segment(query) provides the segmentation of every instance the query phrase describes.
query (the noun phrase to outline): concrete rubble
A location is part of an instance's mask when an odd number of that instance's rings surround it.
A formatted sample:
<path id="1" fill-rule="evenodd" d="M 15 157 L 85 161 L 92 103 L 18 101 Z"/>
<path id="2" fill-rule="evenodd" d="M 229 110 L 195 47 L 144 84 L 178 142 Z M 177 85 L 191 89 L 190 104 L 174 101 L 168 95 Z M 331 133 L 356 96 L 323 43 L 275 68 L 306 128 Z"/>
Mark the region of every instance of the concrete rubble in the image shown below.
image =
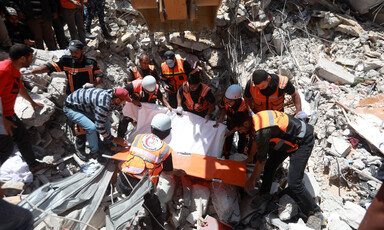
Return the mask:
<path id="1" fill-rule="evenodd" d="M 168 50 L 172 50 L 195 65 L 201 62 L 205 82 L 213 88 L 216 98 L 220 98 L 231 83 L 238 83 L 244 88 L 253 71 L 259 69 L 288 76 L 296 87 L 303 90 L 305 99 L 310 104 L 312 112 L 309 123 L 314 124 L 316 141 L 306 172 L 305 183 L 320 206 L 328 223 L 326 229 L 357 229 L 365 213 L 365 208 L 372 200 L 381 184 L 375 177 L 383 161 L 382 140 L 364 133 L 355 124 L 365 117 L 359 113 L 357 102 L 383 93 L 384 79 L 384 34 L 379 26 L 369 21 L 361 21 L 351 15 L 331 12 L 320 5 L 302 5 L 293 7 L 291 3 L 285 5 L 283 1 L 237 1 L 239 7 L 235 7 L 235 1 L 224 0 L 218 12 L 215 29 L 197 34 L 191 32 L 166 34 L 149 32 L 143 19 L 127 1 L 107 1 L 106 8 L 107 16 L 106 21 L 116 36 L 116 40 L 105 40 L 101 35 L 101 28 L 95 25 L 91 30 L 98 38 L 88 41 L 87 53 L 96 58 L 105 76 L 101 88 L 123 86 L 129 68 L 138 63 L 138 55 L 142 52 L 148 53 L 153 63 L 159 68 L 162 61 L 161 54 Z M 297 212 L 297 206 L 292 200 L 272 199 L 263 211 L 257 212 L 244 221 L 245 213 L 254 213 L 254 208 L 250 206 L 252 199 L 240 188 L 214 182 L 209 182 L 186 177 L 180 178 L 162 175 L 157 190 L 164 212 L 168 214 L 169 229 L 192 229 L 208 215 L 233 226 L 240 226 L 246 229 L 309 229 L 302 220 L 293 218 Z M 61 110 L 65 99 L 66 76 L 60 72 L 35 76 L 25 76 L 24 82 L 32 97 L 46 105 L 35 112 L 25 100 L 17 99 L 15 110 L 29 130 L 32 143 L 42 148 L 40 160 L 56 162 L 55 167 L 35 173 L 33 183 L 7 183 L 2 185 L 10 191 L 9 196 L 17 195 L 23 188 L 23 194 L 29 194 L 45 183 L 56 181 L 74 174 L 80 170 L 79 159 L 74 155 L 73 136 L 68 120 Z M 105 229 L 104 209 L 111 203 L 107 197 L 101 204 L 90 224 L 100 229 Z M 36 49 L 34 67 L 56 59 L 58 54 Z M 52 217 L 44 223 L 40 223 L 37 229 L 70 227 L 73 223 L 66 221 L 58 222 L 57 218 Z M 374 132 L 376 137 L 383 134 L 383 129 L 374 125 L 362 127 L 369 133 Z M 283 177 L 275 181 L 278 186 L 286 178 L 288 160 L 278 173 Z M 288 106 L 285 112 L 294 114 L 292 102 L 286 101 Z M 112 116 L 112 127 L 116 128 L 118 117 Z M 75 211 L 66 216 L 75 218 L 80 214 Z M 249 23 L 253 23 L 253 28 L 249 28 Z"/>

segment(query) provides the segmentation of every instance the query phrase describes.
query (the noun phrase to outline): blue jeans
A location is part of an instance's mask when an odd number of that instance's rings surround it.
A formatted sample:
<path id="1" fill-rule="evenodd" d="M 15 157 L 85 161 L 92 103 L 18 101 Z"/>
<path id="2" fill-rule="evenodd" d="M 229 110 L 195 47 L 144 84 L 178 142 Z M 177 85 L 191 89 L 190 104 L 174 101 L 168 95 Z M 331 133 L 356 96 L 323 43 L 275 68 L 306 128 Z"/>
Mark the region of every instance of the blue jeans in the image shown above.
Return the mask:
<path id="1" fill-rule="evenodd" d="M 64 107 L 64 111 L 67 117 L 75 123 L 83 128 L 86 132 L 86 137 L 90 148 L 91 154 L 97 153 L 99 151 L 98 140 L 98 135 L 94 121 L 95 119 L 94 114 L 77 110 L 72 109 L 67 107 Z M 110 123 L 108 118 L 106 125 L 107 130 L 110 130 Z M 109 140 L 105 142 L 110 142 Z"/>

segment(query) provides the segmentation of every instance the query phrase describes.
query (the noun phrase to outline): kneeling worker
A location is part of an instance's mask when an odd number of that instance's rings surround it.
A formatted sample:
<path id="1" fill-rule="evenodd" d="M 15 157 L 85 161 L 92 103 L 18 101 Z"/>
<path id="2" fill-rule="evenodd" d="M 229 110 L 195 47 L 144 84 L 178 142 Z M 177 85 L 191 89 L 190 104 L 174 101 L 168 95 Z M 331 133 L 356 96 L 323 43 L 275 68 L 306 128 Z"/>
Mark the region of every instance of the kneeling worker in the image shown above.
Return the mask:
<path id="1" fill-rule="evenodd" d="M 200 72 L 195 69 L 188 77 L 187 83 L 186 81 L 179 89 L 177 95 L 177 102 L 178 106 L 176 112 L 180 115 L 185 110 L 205 118 L 205 122 L 207 122 L 211 114 L 214 110 L 215 106 L 215 98 L 210 87 L 202 83 L 201 84 Z"/>
<path id="2" fill-rule="evenodd" d="M 132 143 L 127 159 L 121 166 L 122 173 L 119 174 L 116 185 L 117 190 L 121 193 L 128 195 L 132 192 L 133 188 L 138 184 L 147 171 L 155 187 L 157 184 L 159 175 L 164 170 L 170 174 L 181 175 L 185 175 L 183 170 L 173 170 L 172 155 L 171 157 L 172 150 L 168 144 L 163 141 L 170 133 L 171 129 L 171 120 L 169 116 L 165 114 L 158 114 L 153 117 L 151 124 L 151 133 L 137 135 Z M 159 199 L 156 195 L 151 192 L 144 195 L 144 205 L 152 212 L 153 216 L 150 214 L 153 229 L 163 229 L 164 221 L 162 217 L 162 212 Z"/>
<path id="3" fill-rule="evenodd" d="M 271 139 L 276 138 L 284 139 L 290 143 L 297 144 L 297 150 L 291 152 L 289 156 L 290 160 L 288 179 L 288 193 L 297 203 L 304 215 L 314 217 L 320 219 L 320 222 L 324 222 L 320 207 L 315 202 L 311 195 L 303 184 L 304 171 L 314 145 L 314 141 L 313 126 L 282 112 L 270 110 L 265 110 L 253 115 L 252 119 L 247 112 L 238 113 L 233 116 L 234 125 L 237 131 L 241 133 L 245 133 L 254 132 L 253 136 L 254 140 L 251 148 L 250 155 L 246 162 L 250 162 L 255 154 L 257 160 L 252 174 L 245 184 L 246 189 L 253 190 L 255 186 L 255 181 L 259 176 L 265 165 L 263 180 L 262 192 L 269 194 L 271 180 L 266 178 L 272 178 L 277 167 L 288 155 L 276 156 L 270 148 Z"/>

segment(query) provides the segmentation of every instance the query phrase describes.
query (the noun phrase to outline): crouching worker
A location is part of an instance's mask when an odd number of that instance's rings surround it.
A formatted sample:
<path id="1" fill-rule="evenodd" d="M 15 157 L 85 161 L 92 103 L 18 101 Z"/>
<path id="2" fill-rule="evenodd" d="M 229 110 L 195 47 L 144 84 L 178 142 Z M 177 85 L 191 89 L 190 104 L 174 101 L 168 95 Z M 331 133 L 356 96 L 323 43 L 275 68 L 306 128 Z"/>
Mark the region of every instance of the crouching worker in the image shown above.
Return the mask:
<path id="1" fill-rule="evenodd" d="M 106 90 L 95 88 L 89 88 L 87 89 L 79 89 L 70 94 L 66 99 L 64 109 L 66 116 L 76 124 L 82 127 L 86 132 L 86 136 L 90 149 L 90 155 L 93 157 L 97 157 L 99 161 L 103 161 L 102 154 L 99 150 L 98 135 L 99 134 L 103 135 L 105 141 L 108 143 L 112 142 L 125 147 L 128 143 L 123 138 L 115 137 L 110 133 L 110 123 L 108 117 L 112 110 L 116 110 L 121 111 L 124 103 L 131 101 L 128 91 L 122 88 L 117 88 L 113 90 Z M 86 161 L 88 160 L 89 156 L 80 154 L 80 152 L 76 152 L 81 160 Z"/>
<path id="2" fill-rule="evenodd" d="M 132 103 L 140 107 L 141 107 L 141 102 L 156 103 L 158 100 L 172 112 L 172 108 L 166 99 L 161 92 L 155 78 L 151 75 L 147 75 L 142 79 L 137 79 L 129 83 L 125 88 L 129 93 L 132 99 Z M 118 133 L 118 137 L 124 137 L 129 123 L 133 119 L 125 116 L 119 121 Z"/>
<path id="3" fill-rule="evenodd" d="M 232 118 L 234 114 L 238 112 L 242 112 L 247 110 L 246 104 L 242 96 L 242 88 L 238 85 L 235 84 L 228 87 L 219 105 L 220 109 L 220 115 L 216 125 L 223 122 L 226 115 L 227 119 L 226 124 L 230 132 L 226 134 L 226 137 L 224 145 L 224 155 L 226 159 L 229 159 L 235 131 L 233 125 Z M 244 153 L 245 147 L 247 143 L 247 139 L 246 134 L 239 134 L 239 138 L 237 152 Z"/>
<path id="4" fill-rule="evenodd" d="M 151 133 L 137 135 L 132 143 L 129 154 L 126 161 L 121 166 L 122 173 L 119 174 L 116 185 L 117 190 L 121 193 L 128 195 L 132 192 L 133 189 L 147 171 L 154 185 L 153 189 L 156 187 L 160 173 L 164 170 L 169 174 L 184 175 L 184 170 L 173 170 L 172 158 L 171 154 L 172 150 L 169 145 L 163 141 L 170 133 L 171 129 L 171 120 L 167 114 L 158 114 L 153 117 L 151 124 Z M 144 204 L 149 211 L 154 215 L 150 215 L 153 229 L 163 229 L 164 221 L 162 217 L 162 212 L 159 199 L 153 192 L 144 195 Z"/>
<path id="5" fill-rule="evenodd" d="M 269 194 L 273 177 L 276 169 L 289 155 L 290 161 L 288 176 L 288 187 L 287 192 L 297 203 L 304 215 L 309 216 L 307 224 L 314 221 L 322 225 L 324 221 L 320 208 L 315 202 L 311 195 L 303 184 L 304 171 L 314 145 L 314 141 L 313 126 L 309 125 L 298 119 L 279 111 L 266 110 L 258 113 L 250 117 L 247 112 L 239 113 L 235 114 L 233 118 L 235 129 L 241 133 L 247 133 L 251 132 L 254 139 L 247 162 L 251 161 L 256 153 L 256 160 L 255 167 L 252 174 L 245 184 L 246 189 L 253 190 L 255 186 L 255 181 L 259 176 L 264 168 L 263 182 L 260 195 Z M 277 152 L 270 148 L 270 144 L 275 138 L 279 138 L 283 141 L 292 145 L 292 152 L 286 149 Z M 278 149 L 279 141 L 275 141 L 275 148 Z"/>

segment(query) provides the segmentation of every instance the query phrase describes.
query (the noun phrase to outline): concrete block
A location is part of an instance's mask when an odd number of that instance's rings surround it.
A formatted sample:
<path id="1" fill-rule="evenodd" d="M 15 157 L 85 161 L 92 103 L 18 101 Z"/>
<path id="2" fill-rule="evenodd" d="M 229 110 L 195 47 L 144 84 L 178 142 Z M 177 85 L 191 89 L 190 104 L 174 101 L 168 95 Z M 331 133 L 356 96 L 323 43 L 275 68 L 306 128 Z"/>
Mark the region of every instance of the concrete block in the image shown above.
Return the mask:
<path id="1" fill-rule="evenodd" d="M 340 214 L 340 219 L 344 221 L 350 226 L 354 229 L 358 229 L 359 226 L 366 212 L 366 210 L 360 206 L 349 201 L 347 201 L 343 207 L 344 211 L 338 213 Z"/>
<path id="2" fill-rule="evenodd" d="M 321 58 L 318 63 L 315 69 L 315 73 L 320 77 L 332 82 L 338 82 L 342 84 L 351 84 L 354 82 L 355 76 L 351 74 L 341 66 L 334 63 L 324 58 Z"/>
<path id="3" fill-rule="evenodd" d="M 333 142 L 332 147 L 332 151 L 340 155 L 340 157 L 345 157 L 350 153 L 351 149 L 351 145 L 347 141 L 342 138 L 338 137 L 333 137 L 332 140 Z"/>

